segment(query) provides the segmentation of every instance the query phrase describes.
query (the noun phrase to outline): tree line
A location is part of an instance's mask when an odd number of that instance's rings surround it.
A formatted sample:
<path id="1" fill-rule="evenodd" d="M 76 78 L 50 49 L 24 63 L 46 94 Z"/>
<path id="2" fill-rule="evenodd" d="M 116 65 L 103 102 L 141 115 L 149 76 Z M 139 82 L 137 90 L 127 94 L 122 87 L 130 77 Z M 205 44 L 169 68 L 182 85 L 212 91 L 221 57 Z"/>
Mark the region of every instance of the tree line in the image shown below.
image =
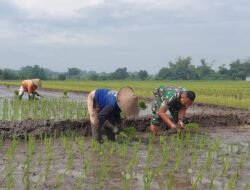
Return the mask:
<path id="1" fill-rule="evenodd" d="M 227 69 L 224 65 L 219 66 L 218 70 L 216 71 L 212 68 L 212 64 L 209 64 L 205 59 L 201 59 L 200 65 L 196 66 L 192 65 L 191 58 L 189 57 L 183 58 L 179 57 L 175 62 L 169 62 L 168 66 L 161 68 L 157 74 L 153 75 L 148 74 L 147 70 L 141 70 L 137 72 L 128 72 L 126 67 L 121 68 L 117 68 L 114 72 L 109 73 L 101 72 L 103 73 L 98 73 L 94 71 L 84 71 L 78 68 L 72 67 L 73 68 L 68 68 L 67 72 L 55 72 L 37 65 L 31 66 L 27 66 L 23 67 L 19 70 L 4 69 L 0 69 L 0 79 L 5 80 L 35 78 L 40 78 L 44 80 L 65 80 L 69 79 L 88 80 L 122 80 L 126 79 L 141 80 L 203 80 L 245 80 L 247 76 L 250 76 L 250 59 L 245 61 L 237 60 L 232 62 Z"/>

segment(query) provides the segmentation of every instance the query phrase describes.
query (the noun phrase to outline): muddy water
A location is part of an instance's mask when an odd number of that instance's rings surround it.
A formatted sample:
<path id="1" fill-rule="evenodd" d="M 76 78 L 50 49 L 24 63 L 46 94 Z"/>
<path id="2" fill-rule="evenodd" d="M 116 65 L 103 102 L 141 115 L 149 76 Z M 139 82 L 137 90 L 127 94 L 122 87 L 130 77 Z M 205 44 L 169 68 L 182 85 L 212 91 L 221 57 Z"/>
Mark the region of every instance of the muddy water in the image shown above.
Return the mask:
<path id="1" fill-rule="evenodd" d="M 206 146 L 202 150 L 198 150 L 198 158 L 194 167 L 191 166 L 192 156 L 187 148 L 183 149 L 182 154 L 182 158 L 178 169 L 174 169 L 176 164 L 175 147 L 171 145 L 171 136 L 167 140 L 167 144 L 170 151 L 168 161 L 160 168 L 160 163 L 162 160 L 162 151 L 159 142 L 159 136 L 154 138 L 151 145 L 154 148 L 150 155 L 154 155 L 147 165 L 149 156 L 148 152 L 150 135 L 147 133 L 137 133 L 136 137 L 142 141 L 132 141 L 127 144 L 124 149 L 123 143 L 115 143 L 107 142 L 100 146 L 93 145 L 93 140 L 89 137 L 81 137 L 73 138 L 63 137 L 47 140 L 36 140 L 34 144 L 34 152 L 29 166 L 28 175 L 24 172 L 27 167 L 27 161 L 30 149 L 25 141 L 21 140 L 17 140 L 16 147 L 13 152 L 13 157 L 9 158 L 7 156 L 13 141 L 7 140 L 0 143 L 0 189 L 6 189 L 10 178 L 6 175 L 12 176 L 14 180 L 13 189 L 50 189 L 75 189 L 77 185 L 82 185 L 80 189 L 125 189 L 127 183 L 130 189 L 144 189 L 145 183 L 145 168 L 149 166 L 149 171 L 158 171 L 158 173 L 152 180 L 150 184 L 150 189 L 157 190 L 166 189 L 187 190 L 192 189 L 192 185 L 197 178 L 202 167 L 205 162 L 207 154 L 207 150 Z M 212 167 L 206 171 L 198 185 L 198 189 L 209 189 L 211 182 L 211 177 L 216 170 L 217 174 L 213 182 L 213 188 L 219 190 L 225 190 L 231 177 L 234 173 L 243 156 L 246 155 L 250 141 L 246 138 L 241 139 L 239 138 L 234 139 L 221 138 L 220 151 L 216 154 L 212 154 Z M 250 166 L 250 154 L 248 154 L 235 184 L 235 189 L 243 189 L 246 185 L 248 181 Z M 232 130 L 225 129 L 225 131 L 218 130 L 216 136 L 208 129 L 204 134 L 191 136 L 191 141 L 200 138 L 207 138 L 209 143 L 214 138 L 223 137 L 225 133 L 230 134 Z M 230 160 L 230 165 L 225 175 L 221 175 L 224 157 Z M 238 134 L 240 136 L 244 134 L 250 135 L 250 130 L 248 127 Z M 133 158 L 137 158 L 130 172 L 126 173 Z M 135 143 L 139 144 L 137 151 L 135 151 Z M 232 147 L 231 152 L 227 153 L 228 147 Z M 124 155 L 120 150 L 124 150 Z"/>
<path id="2" fill-rule="evenodd" d="M 19 91 L 19 87 L 17 86 L 8 86 L 0 85 L 0 98 L 12 98 L 14 97 L 14 93 L 16 90 Z M 53 90 L 39 89 L 38 92 L 46 98 L 59 98 L 64 96 L 63 91 L 57 90 Z M 69 99 L 74 100 L 86 102 L 87 100 L 87 93 L 81 92 L 68 92 L 68 95 Z M 28 98 L 28 96 L 26 92 L 23 97 L 24 98 Z"/>
<path id="3" fill-rule="evenodd" d="M 15 86 L 8 86 L 0 85 L 0 98 L 5 98 L 9 99 L 14 97 L 14 92 L 17 90 L 19 90 L 19 87 Z M 63 97 L 63 91 L 57 90 L 51 90 L 41 89 L 37 91 L 46 98 L 59 98 Z M 87 101 L 87 99 L 88 93 L 84 92 L 68 92 L 67 95 L 68 95 L 68 99 L 71 100 L 80 101 L 86 103 Z M 147 104 L 147 108 L 145 109 L 140 111 L 140 114 L 141 116 L 150 114 L 151 112 L 151 102 L 149 101 L 145 104 Z M 25 93 L 23 97 L 27 99 L 28 97 L 27 93 Z"/>
<path id="4" fill-rule="evenodd" d="M 196 103 L 187 110 L 187 117 L 192 117 L 191 121 L 195 120 L 199 120 L 202 125 L 211 125 L 216 126 L 218 125 L 223 126 L 245 124 L 250 124 L 250 109 L 243 109 L 233 108 L 222 106 L 212 105 L 200 103 Z M 14 86 L 6 86 L 0 85 L 0 98 L 12 98 L 14 95 L 14 91 L 20 87 Z M 68 96 L 69 100 L 81 101 L 86 103 L 88 94 L 84 92 L 68 92 Z M 50 90 L 40 89 L 39 92 L 47 98 L 59 98 L 63 96 L 63 91 L 55 90 Z M 140 110 L 140 116 L 146 116 L 151 114 L 151 109 L 152 101 L 146 101 L 147 108 L 143 110 Z M 211 123 L 210 119 L 214 119 L 214 123 Z M 23 98 L 27 98 L 27 94 L 25 94 Z"/>
<path id="5" fill-rule="evenodd" d="M 7 139 L 0 143 L 0 189 L 6 189 L 11 182 L 11 176 L 15 179 L 13 189 L 26 189 L 25 185 L 30 185 L 28 189 L 72 189 L 82 182 L 83 189 L 125 189 L 126 184 L 129 183 L 129 189 L 144 189 L 145 182 L 144 173 L 148 158 L 149 140 L 150 135 L 147 133 L 140 133 L 145 131 L 150 122 L 149 115 L 151 102 L 148 102 L 148 108 L 140 113 L 142 117 L 132 120 L 123 120 L 125 126 L 134 126 L 138 132 L 136 133 L 137 139 L 141 139 L 137 154 L 134 153 L 134 146 L 139 141 L 131 142 L 128 144 L 125 156 L 120 155 L 119 150 L 123 150 L 124 147 L 119 143 L 111 143 L 103 144 L 104 148 L 96 150 L 92 143 L 92 138 L 87 136 L 91 133 L 88 119 L 84 120 L 29 120 L 14 122 L 8 121 L 0 121 L 0 132 Z M 235 189 L 244 189 L 250 178 L 250 156 L 245 153 L 249 150 L 250 144 L 250 110 L 224 107 L 220 106 L 203 104 L 195 104 L 188 110 L 187 117 L 187 122 L 195 122 L 201 124 L 201 139 L 205 135 L 207 139 L 221 139 L 220 150 L 217 155 L 212 154 L 213 161 L 212 168 L 205 173 L 197 189 L 209 189 L 211 182 L 211 177 L 216 170 L 217 174 L 213 182 L 214 189 L 226 189 L 230 179 L 235 173 L 237 166 L 245 155 L 247 155 L 246 159 L 234 186 Z M 150 189 L 166 189 L 174 180 L 174 185 L 171 189 L 191 189 L 193 183 L 199 176 L 199 172 L 206 159 L 207 151 L 206 146 L 203 151 L 199 151 L 198 158 L 195 168 L 191 167 L 192 153 L 183 151 L 184 157 L 179 169 L 171 173 L 175 166 L 176 154 L 170 154 L 170 158 L 161 171 L 151 182 Z M 23 175 L 26 168 L 29 151 L 28 145 L 21 139 L 25 138 L 28 134 L 32 134 L 38 139 L 43 136 L 47 136 L 58 137 L 52 140 L 51 147 L 43 141 L 36 140 L 34 144 L 35 147 L 29 172 L 27 176 Z M 159 167 L 159 163 L 162 157 L 162 151 L 159 145 L 159 137 L 155 137 L 153 144 L 155 157 L 149 163 L 150 172 Z M 66 141 L 59 137 L 63 131 L 66 135 L 69 129 L 83 136 L 84 142 L 82 149 L 79 141 L 74 138 L 69 139 Z M 13 92 L 17 88 L 11 87 L 0 86 L 0 98 L 13 98 Z M 14 136 L 19 137 L 17 145 L 12 159 L 7 157 L 7 151 L 11 146 L 12 141 L 8 140 Z M 39 92 L 49 98 L 60 97 L 64 94 L 60 91 L 49 91 L 43 90 Z M 86 102 L 86 94 L 71 92 L 68 95 L 70 99 Z M 223 168 L 223 158 L 227 157 L 230 161 L 230 166 L 225 176 L 220 175 Z M 134 155 L 138 155 L 134 168 L 129 174 L 126 174 L 128 166 Z M 105 158 L 106 152 L 112 152 L 112 146 L 114 146 L 114 153 Z M 197 139 L 196 135 L 191 138 Z M 167 144 L 171 142 L 168 138 Z"/>

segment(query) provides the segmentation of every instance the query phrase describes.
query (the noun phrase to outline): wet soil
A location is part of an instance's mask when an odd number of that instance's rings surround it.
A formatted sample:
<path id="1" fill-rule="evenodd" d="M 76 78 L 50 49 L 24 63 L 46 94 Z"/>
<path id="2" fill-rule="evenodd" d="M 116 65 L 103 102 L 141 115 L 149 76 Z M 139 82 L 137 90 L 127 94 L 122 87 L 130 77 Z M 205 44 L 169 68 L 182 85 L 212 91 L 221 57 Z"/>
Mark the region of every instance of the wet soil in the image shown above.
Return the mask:
<path id="1" fill-rule="evenodd" d="M 103 152 L 93 150 L 89 119 L 87 118 L 80 120 L 35 120 L 29 119 L 22 121 L 0 121 L 0 133 L 4 139 L 0 144 L 0 189 L 6 189 L 8 184 L 6 174 L 9 165 L 15 180 L 13 189 L 26 189 L 25 184 L 32 184 L 29 189 L 76 189 L 76 184 L 82 179 L 84 189 L 124 189 L 126 180 L 124 180 L 124 172 L 132 159 L 135 141 L 128 144 L 127 156 L 121 157 L 114 155 L 108 159 L 108 161 L 103 167 Z M 230 165 L 227 175 L 223 177 L 219 173 L 214 181 L 214 189 L 226 189 L 229 179 L 234 173 L 237 166 L 249 148 L 250 138 L 250 109 L 243 109 L 199 103 L 195 103 L 187 112 L 186 118 L 186 122 L 197 122 L 201 127 L 199 134 L 204 135 L 209 139 L 221 139 L 221 144 L 219 154 L 213 159 L 213 163 L 211 171 L 207 171 L 198 189 L 209 189 L 213 169 L 221 173 L 222 170 L 224 157 L 227 156 L 230 160 Z M 134 126 L 137 131 L 136 136 L 142 140 L 139 146 L 138 155 L 138 160 L 135 167 L 135 172 L 131 173 L 130 185 L 130 189 L 144 189 L 143 173 L 147 162 L 148 154 L 148 144 L 150 133 L 147 133 L 147 127 L 150 123 L 150 111 L 151 101 L 147 100 L 147 109 L 141 112 L 140 117 L 133 119 L 124 119 L 123 124 L 127 127 Z M 175 166 L 175 154 L 168 160 L 166 168 L 152 181 L 150 189 L 167 189 L 166 179 L 173 178 L 175 183 L 174 189 L 186 190 L 191 189 L 192 183 L 197 177 L 201 165 L 206 159 L 207 149 L 200 153 L 196 168 L 190 168 L 191 162 L 191 155 L 187 151 L 185 158 L 185 162 L 180 163 L 182 170 L 172 173 L 173 176 L 169 176 L 169 167 Z M 25 139 L 28 135 L 34 135 L 37 139 L 34 144 L 35 150 L 28 178 L 23 178 L 24 174 L 25 164 L 29 153 L 29 149 Z M 240 176 L 234 188 L 237 189 L 243 189 L 250 178 L 249 174 L 250 166 L 249 153 L 244 166 L 241 170 Z M 162 151 L 159 145 L 159 137 L 156 137 L 154 143 L 155 159 L 151 160 L 150 165 L 150 169 L 155 169 L 159 164 L 158 158 L 162 158 Z M 70 146 L 66 151 L 64 141 L 61 137 L 62 134 L 67 134 L 72 131 L 83 137 L 85 146 L 81 149 L 79 140 L 68 139 L 67 146 Z M 10 87 L 0 86 L 0 98 L 13 98 L 14 87 Z M 70 92 L 68 95 L 70 99 L 86 102 L 87 93 L 82 93 Z M 14 156 L 11 161 L 6 156 L 9 149 L 12 145 L 14 135 L 18 141 Z M 60 97 L 64 94 L 59 91 L 45 91 L 39 91 L 48 98 Z M 48 155 L 48 148 L 41 138 L 46 136 L 59 137 L 52 139 L 50 151 L 53 155 Z M 119 146 L 119 143 L 107 143 L 105 150 L 111 151 L 113 146 Z M 74 159 L 72 168 L 67 169 L 72 154 Z M 227 152 L 228 147 L 233 147 L 229 156 L 222 151 Z M 102 175 L 102 169 L 104 169 L 104 175 L 102 179 Z M 96 179 L 101 179 L 97 183 Z M 228 143 L 233 144 L 229 146 Z"/>
<path id="2" fill-rule="evenodd" d="M 6 121 L 0 120 L 0 134 L 7 138 L 11 138 L 13 135 L 17 137 L 24 138 L 27 134 L 31 134 L 35 136 L 46 135 L 51 136 L 55 136 L 68 130 L 73 130 L 85 136 L 90 135 L 90 126 L 89 119 L 87 118 L 82 120 L 55 120 L 51 119 L 45 120 L 35 120 L 29 119 L 22 121 Z M 246 126 L 250 125 L 250 111 L 245 109 L 229 108 L 214 105 L 200 104 L 195 104 L 186 115 L 185 123 L 197 123 L 203 128 L 215 128 L 222 127 L 221 129 L 225 130 L 228 128 L 232 127 L 236 129 L 236 131 L 242 127 L 240 126 Z M 123 126 L 135 127 L 137 131 L 141 132 L 145 132 L 150 124 L 151 115 L 147 115 L 132 119 L 123 119 Z"/>
<path id="3" fill-rule="evenodd" d="M 46 135 L 55 136 L 60 133 L 64 132 L 68 130 L 74 130 L 81 134 L 86 135 L 84 136 L 90 135 L 90 128 L 89 119 L 87 118 L 82 120 L 34 120 L 30 119 L 22 121 L 4 121 L 0 120 L 0 133 L 5 137 L 9 138 L 14 135 L 17 137 L 24 138 L 28 134 L 32 134 L 36 136 Z M 194 103 L 187 111 L 185 122 L 190 123 L 194 122 L 199 124 L 203 128 L 223 127 L 224 130 L 232 126 L 237 129 L 241 126 L 246 126 L 250 125 L 250 109 L 243 109 L 209 104 L 199 103 Z M 123 122 L 124 126 L 132 126 L 136 128 L 140 132 L 145 132 L 150 123 L 150 119 L 151 107 L 152 102 L 148 98 L 147 103 L 147 107 L 145 110 L 141 110 L 138 118 L 134 119 L 124 119 Z M 12 98 L 15 90 L 17 90 L 17 87 L 11 86 L 6 86 L 0 85 L 0 98 Z M 68 96 L 70 100 L 76 100 L 86 102 L 87 97 L 87 93 L 81 92 L 69 92 Z M 61 91 L 47 90 L 40 90 L 41 94 L 48 98 L 54 98 L 63 97 L 63 92 Z"/>
<path id="4" fill-rule="evenodd" d="M 8 181 L 7 173 L 9 168 L 12 168 L 11 176 L 15 179 L 13 189 L 17 190 L 20 189 L 60 189 L 64 190 L 71 189 L 76 189 L 77 184 L 83 183 L 81 189 L 115 189 L 120 190 L 125 189 L 127 182 L 131 190 L 144 189 L 144 174 L 149 155 L 149 144 L 150 134 L 137 132 L 136 136 L 141 139 L 138 149 L 135 154 L 134 144 L 139 141 L 129 142 L 125 147 L 125 156 L 118 153 L 124 148 L 122 144 L 108 142 L 98 148 L 94 148 L 92 138 L 90 137 L 77 137 L 73 138 L 69 137 L 52 138 L 48 140 L 43 139 L 39 139 L 34 142 L 34 152 L 27 177 L 24 173 L 30 149 L 28 143 L 24 140 L 17 140 L 14 152 L 14 156 L 10 159 L 6 156 L 13 145 L 13 140 L 4 140 L 0 145 L 0 189 L 7 189 Z M 191 190 L 194 182 L 199 175 L 199 171 L 206 160 L 207 150 L 206 146 L 198 151 L 198 157 L 195 167 L 191 167 L 192 157 L 188 149 L 183 149 L 182 154 L 183 158 L 178 169 L 174 170 L 176 163 L 176 154 L 175 146 L 171 146 L 171 138 L 167 139 L 166 145 L 170 151 L 168 161 L 164 164 L 163 168 L 159 167 L 162 156 L 162 148 L 159 142 L 159 137 L 155 137 L 151 145 L 153 148 L 153 156 L 150 160 L 150 171 L 161 169 L 161 171 L 151 182 L 150 189 L 155 190 L 173 189 L 180 190 Z M 225 190 L 230 178 L 234 173 L 238 164 L 241 162 L 241 158 L 247 153 L 249 139 L 239 139 L 233 142 L 232 153 L 226 153 L 228 149 L 228 144 L 222 138 L 220 148 L 217 154 L 212 154 L 212 167 L 204 175 L 197 189 L 210 189 L 211 177 L 216 170 L 217 174 L 213 182 L 214 189 Z M 249 176 L 250 162 L 249 153 L 235 185 L 235 189 L 242 189 L 246 186 Z M 226 175 L 221 177 L 224 156 L 230 160 L 230 165 Z M 137 160 L 133 169 L 126 178 L 123 173 L 126 172 L 131 160 L 135 158 L 136 153 Z M 206 133 L 216 138 L 225 134 L 224 131 L 216 131 L 218 136 L 213 136 L 213 133 L 216 128 L 207 128 Z M 235 131 L 226 128 L 227 142 L 233 139 L 230 133 Z M 210 139 L 212 144 L 212 137 L 201 135 L 190 137 L 194 139 L 203 138 Z M 241 135 L 246 132 L 249 137 L 250 129 L 246 129 L 237 132 Z M 175 185 L 171 188 L 167 188 L 172 181 Z M 105 159 L 105 155 L 108 155 L 108 159 Z"/>

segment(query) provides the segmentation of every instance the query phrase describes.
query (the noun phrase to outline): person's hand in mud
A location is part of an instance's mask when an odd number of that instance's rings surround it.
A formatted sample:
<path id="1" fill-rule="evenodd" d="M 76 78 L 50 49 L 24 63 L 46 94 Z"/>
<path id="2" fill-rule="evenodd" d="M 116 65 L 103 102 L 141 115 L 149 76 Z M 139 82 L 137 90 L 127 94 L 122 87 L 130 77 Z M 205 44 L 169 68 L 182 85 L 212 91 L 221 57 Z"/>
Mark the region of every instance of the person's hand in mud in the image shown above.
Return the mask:
<path id="1" fill-rule="evenodd" d="M 178 121 L 178 129 L 180 129 L 180 131 L 185 132 L 189 131 L 188 130 L 185 126 L 185 125 L 182 119 L 181 119 L 179 120 Z"/>
<path id="2" fill-rule="evenodd" d="M 170 129 L 169 128 L 166 132 L 167 135 L 176 134 L 179 129 L 178 130 L 178 125 L 173 122 L 171 123 L 173 124 L 169 125 Z"/>
<path id="3" fill-rule="evenodd" d="M 118 125 L 114 125 L 110 122 L 107 120 L 106 120 L 103 125 L 105 126 L 103 127 L 106 127 L 110 129 L 111 129 L 114 134 L 118 134 L 120 131 L 120 126 Z"/>
<path id="4" fill-rule="evenodd" d="M 180 119 L 179 121 L 178 119 L 178 124 L 177 122 L 178 128 L 183 129 L 185 128 L 185 126 L 183 122 L 184 121 Z"/>
<path id="5" fill-rule="evenodd" d="M 171 129 L 177 129 L 178 127 L 179 126 L 174 123 L 173 122 L 170 126 Z"/>

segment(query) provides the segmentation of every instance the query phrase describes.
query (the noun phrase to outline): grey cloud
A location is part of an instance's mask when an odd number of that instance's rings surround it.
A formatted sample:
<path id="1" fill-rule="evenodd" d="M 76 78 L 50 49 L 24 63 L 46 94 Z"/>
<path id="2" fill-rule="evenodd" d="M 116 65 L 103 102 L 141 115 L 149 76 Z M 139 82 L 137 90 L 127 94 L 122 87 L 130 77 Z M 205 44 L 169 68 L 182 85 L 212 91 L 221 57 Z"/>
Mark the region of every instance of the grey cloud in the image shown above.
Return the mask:
<path id="1" fill-rule="evenodd" d="M 61 71 L 65 70 L 70 66 L 75 66 L 86 70 L 107 71 L 114 70 L 118 67 L 122 67 L 127 66 L 129 70 L 133 70 L 146 69 L 152 73 L 158 72 L 159 68 L 167 65 L 168 61 L 174 60 L 179 56 L 191 56 L 196 64 L 200 63 L 198 59 L 205 58 L 209 60 L 216 60 L 215 65 L 219 65 L 224 63 L 228 63 L 236 58 L 246 58 L 249 54 L 250 34 L 250 2 L 243 0 L 222 0 L 218 1 L 213 1 L 206 7 L 189 9 L 185 8 L 171 10 L 167 9 L 145 8 L 138 6 L 132 6 L 126 3 L 120 4 L 113 1 L 109 1 L 101 6 L 85 9 L 79 9 L 78 12 L 82 17 L 63 19 L 52 19 L 32 18 L 28 17 L 27 13 L 18 10 L 12 7 L 7 3 L 0 3 L 0 19 L 8 22 L 8 29 L 5 25 L 0 25 L 5 33 L 16 31 L 18 37 L 13 40 L 6 40 L 0 39 L 0 55 L 2 60 L 1 67 L 13 67 L 37 64 L 57 70 Z M 84 45 L 84 36 L 89 36 L 92 38 L 95 45 L 88 44 Z M 83 41 L 76 41 L 81 38 Z M 99 41 L 104 43 L 97 43 Z"/>

